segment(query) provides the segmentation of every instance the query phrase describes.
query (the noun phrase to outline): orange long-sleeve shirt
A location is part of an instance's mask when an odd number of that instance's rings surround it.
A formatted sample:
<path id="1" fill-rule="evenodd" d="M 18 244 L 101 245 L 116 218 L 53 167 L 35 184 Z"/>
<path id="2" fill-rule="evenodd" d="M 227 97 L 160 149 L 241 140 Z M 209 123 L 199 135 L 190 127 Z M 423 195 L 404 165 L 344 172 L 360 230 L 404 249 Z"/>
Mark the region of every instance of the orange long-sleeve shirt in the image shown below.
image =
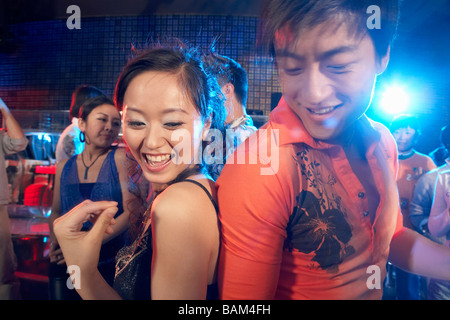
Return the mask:
<path id="1" fill-rule="evenodd" d="M 269 123 L 246 141 L 228 161 L 217 182 L 220 217 L 222 228 L 222 244 L 219 268 L 219 290 L 222 299 L 380 299 L 382 295 L 382 285 L 386 272 L 385 268 L 391 239 L 402 227 L 402 223 L 395 180 L 397 158 L 395 142 L 386 128 L 369 120 L 365 116 L 359 120 L 363 131 L 357 133 L 363 135 L 370 142 L 366 154 L 380 200 L 372 223 L 369 212 L 369 195 L 353 172 L 342 148 L 316 141 L 309 136 L 299 119 L 282 99 L 278 107 L 271 113 Z"/>

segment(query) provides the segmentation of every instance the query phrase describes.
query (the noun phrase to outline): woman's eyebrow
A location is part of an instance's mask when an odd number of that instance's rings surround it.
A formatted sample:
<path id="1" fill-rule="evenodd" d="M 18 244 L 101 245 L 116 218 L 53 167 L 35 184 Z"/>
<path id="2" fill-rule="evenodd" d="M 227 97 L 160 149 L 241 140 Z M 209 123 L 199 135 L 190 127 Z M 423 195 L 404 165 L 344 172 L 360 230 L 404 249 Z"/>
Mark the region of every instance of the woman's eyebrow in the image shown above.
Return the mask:
<path id="1" fill-rule="evenodd" d="M 185 110 L 185 109 L 177 107 L 170 107 L 162 110 L 161 113 L 164 114 L 177 112 L 181 112 L 187 114 L 189 113 Z M 130 111 L 142 114 L 145 113 L 140 109 L 131 107 L 127 107 L 127 112 L 131 112 Z"/>
<path id="2" fill-rule="evenodd" d="M 98 112 L 97 115 L 101 115 L 106 117 L 110 117 L 108 116 L 110 115 L 102 112 Z M 120 119 L 120 117 L 113 117 L 115 116 L 111 117 L 115 119 Z"/>
<path id="3" fill-rule="evenodd" d="M 167 108 L 161 111 L 161 113 L 165 114 L 170 113 L 177 112 L 181 112 L 187 114 L 189 113 L 184 109 L 176 107 L 172 107 L 174 108 Z"/>

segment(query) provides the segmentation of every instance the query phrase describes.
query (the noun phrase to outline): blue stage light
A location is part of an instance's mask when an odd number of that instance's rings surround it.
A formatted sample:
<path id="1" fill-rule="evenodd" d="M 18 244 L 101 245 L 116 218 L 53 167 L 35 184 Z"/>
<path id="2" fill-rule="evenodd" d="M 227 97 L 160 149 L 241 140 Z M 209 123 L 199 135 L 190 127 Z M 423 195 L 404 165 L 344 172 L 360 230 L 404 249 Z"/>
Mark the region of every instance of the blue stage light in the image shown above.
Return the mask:
<path id="1" fill-rule="evenodd" d="M 383 111 L 388 114 L 394 115 L 406 112 L 408 111 L 409 103 L 410 98 L 408 93 L 403 86 L 396 85 L 391 85 L 393 86 L 386 87 L 383 92 L 381 98 L 381 104 L 380 106 Z"/>

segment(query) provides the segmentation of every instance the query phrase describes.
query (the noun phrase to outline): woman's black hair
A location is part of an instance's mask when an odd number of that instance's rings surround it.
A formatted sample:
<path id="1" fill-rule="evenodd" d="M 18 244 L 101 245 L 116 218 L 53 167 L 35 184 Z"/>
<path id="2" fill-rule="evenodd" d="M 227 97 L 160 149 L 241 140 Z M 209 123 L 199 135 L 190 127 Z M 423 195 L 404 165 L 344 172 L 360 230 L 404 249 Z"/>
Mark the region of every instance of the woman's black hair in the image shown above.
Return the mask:
<path id="1" fill-rule="evenodd" d="M 124 95 L 131 81 L 137 76 L 144 72 L 153 71 L 164 72 L 179 75 L 180 84 L 183 89 L 185 94 L 192 102 L 204 121 L 211 117 L 211 128 L 222 130 L 226 116 L 226 111 L 223 105 L 223 95 L 215 77 L 206 72 L 203 65 L 199 51 L 195 47 L 191 47 L 180 41 L 177 44 L 169 47 L 159 46 L 144 50 L 131 60 L 125 67 L 119 77 L 115 90 L 114 101 L 119 111 L 122 111 Z"/>
<path id="2" fill-rule="evenodd" d="M 86 85 L 80 85 L 73 91 L 72 95 L 71 104 L 69 112 L 69 117 L 71 121 L 73 117 L 78 117 L 79 115 L 80 108 L 87 100 L 97 96 L 104 95 L 103 91 L 94 86 Z"/>
<path id="3" fill-rule="evenodd" d="M 219 131 L 224 138 L 226 113 L 223 94 L 215 76 L 208 73 L 203 65 L 200 53 L 196 48 L 189 46 L 181 41 L 176 41 L 175 45 L 163 46 L 159 44 L 138 52 L 128 63 L 124 68 L 118 79 L 115 90 L 114 101 L 117 109 L 122 112 L 125 93 L 132 80 L 142 73 L 152 71 L 165 72 L 179 76 L 180 85 L 185 95 L 194 105 L 201 116 L 202 120 L 211 122 L 210 131 Z M 142 220 L 145 206 L 150 206 L 152 199 L 142 199 L 142 188 L 147 188 L 147 183 L 143 181 L 141 167 L 128 151 L 130 161 L 129 174 L 131 183 L 130 190 L 137 198 L 130 204 L 134 209 L 130 215 L 132 228 L 130 232 L 136 231 L 136 225 Z M 216 175 L 217 163 L 207 164 L 202 161 L 194 167 L 187 169 L 180 173 L 177 178 L 170 182 L 168 185 L 181 181 L 194 174 L 201 173 Z M 202 151 L 207 145 L 209 141 L 203 141 Z M 224 161 L 225 154 L 222 154 L 222 161 Z M 142 210 L 137 210 L 138 206 Z"/>
<path id="4" fill-rule="evenodd" d="M 80 120 L 86 121 L 90 113 L 97 107 L 103 105 L 110 105 L 114 106 L 114 104 L 113 100 L 108 97 L 104 95 L 100 95 L 86 100 L 80 107 L 78 116 Z"/>

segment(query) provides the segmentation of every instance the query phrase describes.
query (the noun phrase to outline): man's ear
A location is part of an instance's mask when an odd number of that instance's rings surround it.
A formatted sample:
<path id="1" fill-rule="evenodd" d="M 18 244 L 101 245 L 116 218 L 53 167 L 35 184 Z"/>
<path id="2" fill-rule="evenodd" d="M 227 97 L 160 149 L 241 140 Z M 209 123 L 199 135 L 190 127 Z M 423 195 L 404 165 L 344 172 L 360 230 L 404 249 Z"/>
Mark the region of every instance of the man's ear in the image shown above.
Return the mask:
<path id="1" fill-rule="evenodd" d="M 388 65 L 390 57 L 390 47 L 389 45 L 386 54 L 382 57 L 381 58 L 378 63 L 377 68 L 377 74 L 379 75 L 383 73 L 386 69 Z"/>
<path id="2" fill-rule="evenodd" d="M 225 84 L 223 88 L 223 92 L 227 99 L 228 99 L 228 97 L 232 96 L 234 92 L 234 85 L 230 83 L 226 83 L 228 84 Z"/>
<path id="3" fill-rule="evenodd" d="M 204 126 L 202 134 L 202 139 L 205 140 L 206 140 L 207 137 L 211 126 L 211 116 L 209 116 L 204 122 Z"/>

